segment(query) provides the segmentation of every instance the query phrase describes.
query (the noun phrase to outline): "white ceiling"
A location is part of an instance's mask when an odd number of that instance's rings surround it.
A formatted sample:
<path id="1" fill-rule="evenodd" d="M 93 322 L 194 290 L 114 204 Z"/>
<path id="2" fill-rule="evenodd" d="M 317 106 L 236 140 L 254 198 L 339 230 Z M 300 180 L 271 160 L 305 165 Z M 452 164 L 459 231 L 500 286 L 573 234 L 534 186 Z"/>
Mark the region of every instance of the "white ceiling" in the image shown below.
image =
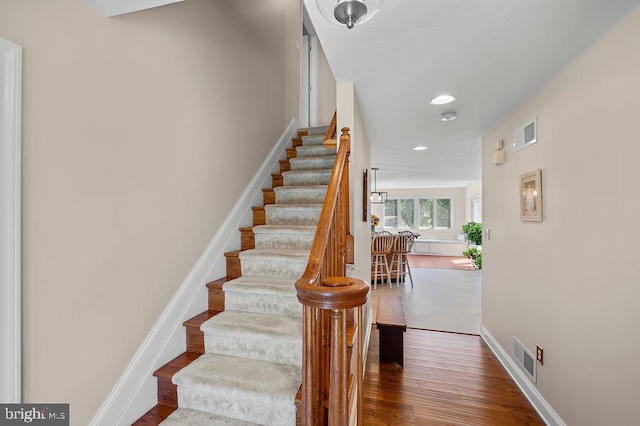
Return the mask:
<path id="1" fill-rule="evenodd" d="M 352 29 L 330 23 L 320 14 L 315 0 L 303 0 L 337 82 L 354 82 L 367 127 L 372 150 L 372 167 L 378 167 L 378 189 L 433 187 L 464 187 L 481 179 L 481 138 L 494 126 L 638 4 L 640 0 L 385 0 L 379 13 L 369 21 Z M 431 97 L 447 92 L 458 97 L 454 103 L 444 106 L 429 105 Z M 446 111 L 457 111 L 458 119 L 450 122 L 440 122 L 440 114 Z M 412 151 L 415 145 L 428 146 L 426 151 Z"/>

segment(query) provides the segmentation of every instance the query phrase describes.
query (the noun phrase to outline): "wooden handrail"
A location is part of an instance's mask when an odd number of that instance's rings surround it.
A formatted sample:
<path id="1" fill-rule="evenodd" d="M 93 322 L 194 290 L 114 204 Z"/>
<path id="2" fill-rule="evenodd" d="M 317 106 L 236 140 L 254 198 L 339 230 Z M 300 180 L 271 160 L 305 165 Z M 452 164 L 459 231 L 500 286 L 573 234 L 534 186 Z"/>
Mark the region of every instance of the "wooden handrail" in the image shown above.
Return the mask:
<path id="1" fill-rule="evenodd" d="M 354 355 L 358 357 L 356 365 L 357 416 L 359 425 L 362 420 L 362 381 L 363 375 L 362 306 L 366 303 L 369 287 L 364 281 L 346 276 L 347 240 L 350 232 L 348 160 L 350 152 L 350 137 L 348 128 L 343 128 L 337 155 L 317 227 L 307 266 L 303 275 L 296 283 L 298 300 L 303 304 L 303 355 L 302 416 L 304 425 L 346 425 L 349 418 L 349 366 L 347 354 L 347 337 L 346 328 L 351 310 L 356 309 L 358 323 L 356 329 L 358 345 Z M 332 123 L 335 128 L 335 114 Z"/>
<path id="2" fill-rule="evenodd" d="M 325 141 L 331 140 L 335 140 L 334 139 L 336 135 L 337 119 L 337 112 L 334 112 L 333 116 L 327 131 L 325 135 Z"/>

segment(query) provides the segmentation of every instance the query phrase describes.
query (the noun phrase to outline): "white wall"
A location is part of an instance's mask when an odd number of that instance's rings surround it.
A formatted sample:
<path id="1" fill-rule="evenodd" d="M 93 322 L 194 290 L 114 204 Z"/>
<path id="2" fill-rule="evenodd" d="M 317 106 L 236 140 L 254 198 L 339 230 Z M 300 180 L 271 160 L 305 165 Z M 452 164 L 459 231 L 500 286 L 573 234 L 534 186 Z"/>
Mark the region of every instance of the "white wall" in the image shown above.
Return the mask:
<path id="1" fill-rule="evenodd" d="M 317 55 L 317 83 L 318 87 L 317 94 L 317 106 L 318 120 L 317 125 L 328 125 L 330 122 L 336 109 L 336 83 L 324 52 L 320 44 L 321 43 L 317 43 L 318 50 Z"/>
<path id="2" fill-rule="evenodd" d="M 370 146 L 353 82 L 337 83 L 337 120 L 338 138 L 343 127 L 349 127 L 351 136 L 350 173 L 351 230 L 355 240 L 355 269 L 354 276 L 368 282 L 370 281 L 371 256 L 371 242 L 369 221 L 363 221 L 363 172 L 370 167 Z"/>
<path id="3" fill-rule="evenodd" d="M 87 425 L 193 266 L 284 129 L 299 112 L 299 55 L 295 48 L 301 34 L 299 1 L 293 0 L 188 1 L 109 19 L 82 0 L 2 0 L 0 35 L 24 47 L 23 146 L 23 401 L 71 403 L 72 425 Z"/>
<path id="4" fill-rule="evenodd" d="M 640 56 L 638 48 L 640 37 L 640 10 L 636 9 L 616 27 L 598 41 L 487 135 L 483 140 L 483 182 L 484 226 L 491 229 L 491 240 L 484 240 L 482 323 L 507 351 L 511 336 L 517 336 L 534 354 L 537 343 L 545 349 L 545 365 L 538 367 L 537 389 L 566 423 L 572 425 L 640 425 L 640 413 L 637 404 L 640 393 L 640 371 L 635 367 L 640 347 L 638 325 L 640 321 L 640 262 L 638 258 L 638 231 L 635 225 L 640 208 L 638 163 L 640 156 L 638 117 L 640 110 Z M 524 224 L 519 217 L 518 179 L 520 175 L 538 168 L 542 170 L 544 222 Z M 538 143 L 516 153 L 508 151 L 505 165 L 497 167 L 490 164 L 495 139 L 511 140 L 514 130 L 533 117 L 537 117 Z"/>

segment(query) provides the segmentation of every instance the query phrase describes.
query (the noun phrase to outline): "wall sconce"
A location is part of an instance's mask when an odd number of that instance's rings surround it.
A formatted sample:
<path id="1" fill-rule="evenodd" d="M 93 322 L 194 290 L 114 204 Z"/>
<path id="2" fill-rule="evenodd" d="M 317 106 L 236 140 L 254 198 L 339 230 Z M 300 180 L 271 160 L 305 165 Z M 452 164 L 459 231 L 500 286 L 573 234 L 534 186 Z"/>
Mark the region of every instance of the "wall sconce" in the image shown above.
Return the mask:
<path id="1" fill-rule="evenodd" d="M 329 22 L 346 25 L 350 30 L 355 26 L 366 22 L 375 16 L 382 6 L 383 0 L 336 0 L 316 0 L 316 3 L 321 13 Z"/>

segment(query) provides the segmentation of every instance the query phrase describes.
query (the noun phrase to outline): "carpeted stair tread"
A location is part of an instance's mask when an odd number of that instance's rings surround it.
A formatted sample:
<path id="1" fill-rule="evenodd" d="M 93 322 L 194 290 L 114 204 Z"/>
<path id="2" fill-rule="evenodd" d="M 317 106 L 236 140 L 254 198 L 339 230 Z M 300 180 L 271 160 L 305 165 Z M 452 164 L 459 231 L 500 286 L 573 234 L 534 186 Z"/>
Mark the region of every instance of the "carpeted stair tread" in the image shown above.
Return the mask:
<path id="1" fill-rule="evenodd" d="M 278 225 L 259 225 L 254 228 L 254 245 L 256 249 L 276 249 L 299 250 L 310 250 L 315 236 L 316 226 L 300 226 Z"/>
<path id="2" fill-rule="evenodd" d="M 329 147 L 322 145 L 304 145 L 295 148 L 297 157 L 311 157 L 332 156 L 336 155 L 336 147 Z"/>
<path id="3" fill-rule="evenodd" d="M 174 376 L 172 382 L 178 386 L 179 407 L 192 409 L 267 425 L 295 425 L 295 396 L 301 383 L 301 369 L 295 366 L 249 359 L 238 360 L 238 358 L 210 353 L 206 353 Z"/>
<path id="4" fill-rule="evenodd" d="M 259 424 L 213 414 L 201 411 L 184 408 L 178 408 L 159 425 L 164 426 L 201 426 L 205 425 L 228 426 L 257 426 Z"/>
<path id="5" fill-rule="evenodd" d="M 297 157 L 295 157 L 290 159 L 289 162 L 290 166 L 290 170 L 307 170 L 328 169 L 332 168 L 335 162 L 336 155 L 330 155 L 328 156 Z"/>
<path id="6" fill-rule="evenodd" d="M 312 127 L 307 127 L 298 129 L 298 131 L 306 131 L 308 135 L 320 135 L 325 136 L 329 128 L 329 126 L 314 126 Z"/>
<path id="7" fill-rule="evenodd" d="M 301 138 L 303 147 L 304 146 L 319 145 L 323 145 L 325 140 L 326 134 L 317 134 L 311 135 L 304 136 Z"/>
<path id="8" fill-rule="evenodd" d="M 315 236 L 316 226 L 311 225 L 307 226 L 283 225 L 259 225 L 252 228 L 255 235 L 262 234 L 310 234 Z"/>
<path id="9" fill-rule="evenodd" d="M 241 263 L 242 276 L 267 277 L 298 279 L 303 273 L 307 263 L 309 255 L 309 250 L 258 249 L 253 249 L 240 252 L 239 255 Z"/>
<path id="10" fill-rule="evenodd" d="M 314 204 L 271 204 L 264 207 L 267 225 L 287 225 L 310 226 L 316 225 L 319 219 L 322 208 L 322 203 Z"/>
<path id="11" fill-rule="evenodd" d="M 327 185 L 308 185 L 306 186 L 282 186 L 274 188 L 276 204 L 322 204 L 326 195 Z"/>
<path id="12" fill-rule="evenodd" d="M 286 279 L 255 277 L 246 277 L 242 276 L 225 284 L 225 304 L 227 309 L 230 310 L 278 315 L 294 316 L 294 317 L 302 318 L 302 306 L 297 298 L 297 293 L 295 289 L 295 279 Z"/>
<path id="13" fill-rule="evenodd" d="M 328 185 L 332 171 L 331 169 L 321 170 L 291 170 L 282 173 L 283 181 L 285 186 L 308 185 Z"/>
<path id="14" fill-rule="evenodd" d="M 205 352 L 212 353 L 246 359 L 251 359 L 300 366 L 302 362 L 302 322 L 300 317 L 236 311 L 225 311 L 225 315 L 218 316 L 215 321 L 209 321 L 202 324 L 201 330 L 204 334 Z"/>

